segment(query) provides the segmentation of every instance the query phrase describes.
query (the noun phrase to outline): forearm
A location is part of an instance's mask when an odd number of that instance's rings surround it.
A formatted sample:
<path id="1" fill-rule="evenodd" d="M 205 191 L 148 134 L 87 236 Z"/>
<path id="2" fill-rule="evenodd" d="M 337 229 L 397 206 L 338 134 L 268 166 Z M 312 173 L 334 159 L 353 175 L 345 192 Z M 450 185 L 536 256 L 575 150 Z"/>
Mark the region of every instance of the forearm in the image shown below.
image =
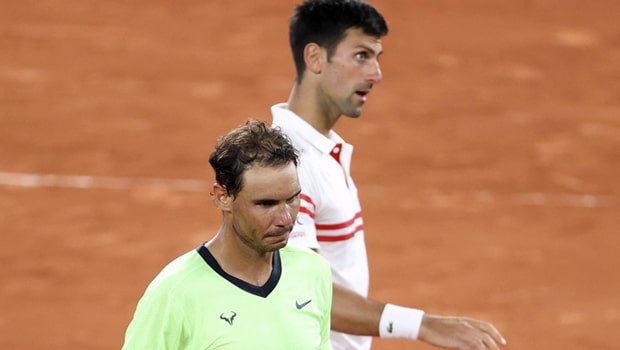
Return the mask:
<path id="1" fill-rule="evenodd" d="M 463 317 L 449 317 L 426 314 L 422 310 L 383 303 L 362 296 L 334 283 L 333 288 L 333 299 L 331 313 L 331 330 L 354 335 L 361 335 L 385 338 L 393 338 L 419 340 L 438 347 L 460 349 L 471 349 L 484 343 L 487 349 L 499 350 L 498 344 L 506 345 L 504 339 L 492 324 Z"/>
<path id="2" fill-rule="evenodd" d="M 379 326 L 381 317 L 385 304 L 364 297 L 352 291 L 335 284 L 334 283 L 332 308 L 331 315 L 331 329 L 337 331 L 349 334 L 358 335 L 379 336 Z"/>
<path id="3" fill-rule="evenodd" d="M 394 338 L 417 339 L 424 312 L 421 310 L 402 307 L 390 304 L 382 303 L 362 296 L 350 290 L 334 284 L 333 300 L 331 316 L 332 316 L 332 330 L 349 334 L 370 336 L 386 338 Z"/>

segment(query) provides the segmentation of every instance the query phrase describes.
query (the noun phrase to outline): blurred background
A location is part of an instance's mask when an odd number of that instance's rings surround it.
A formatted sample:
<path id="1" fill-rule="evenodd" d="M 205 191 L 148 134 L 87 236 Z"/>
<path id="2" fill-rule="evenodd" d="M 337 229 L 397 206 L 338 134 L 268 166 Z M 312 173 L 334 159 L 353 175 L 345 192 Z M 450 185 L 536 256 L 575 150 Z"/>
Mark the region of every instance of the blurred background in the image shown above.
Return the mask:
<path id="1" fill-rule="evenodd" d="M 620 255 L 620 50 L 619 1 L 603 0 L 593 2 L 536 0 L 374 0 L 391 25 L 382 56 L 383 82 L 373 90 L 361 119 L 340 122 L 337 131 L 356 146 L 352 169 L 363 203 L 371 272 L 371 297 L 446 315 L 463 315 L 492 321 L 509 341 L 508 349 L 617 349 L 620 339 Z M 297 1 L 120 1 L 64 0 L 20 1 L 0 0 L 0 347 L 4 349 L 119 349 L 136 304 L 148 283 L 168 261 L 210 239 L 219 225 L 220 215 L 209 200 L 207 187 L 214 180 L 207 160 L 218 136 L 251 117 L 270 121 L 270 105 L 287 100 L 295 75 L 288 44 L 288 18 Z M 433 348 L 422 343 L 375 339 L 373 350 Z"/>

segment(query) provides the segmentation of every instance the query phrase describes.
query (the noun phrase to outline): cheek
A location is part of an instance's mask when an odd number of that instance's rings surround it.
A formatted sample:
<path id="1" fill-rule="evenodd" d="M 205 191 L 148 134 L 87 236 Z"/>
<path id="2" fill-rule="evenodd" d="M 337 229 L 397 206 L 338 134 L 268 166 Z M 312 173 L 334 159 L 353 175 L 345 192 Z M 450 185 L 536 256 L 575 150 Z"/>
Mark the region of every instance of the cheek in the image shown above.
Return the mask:
<path id="1" fill-rule="evenodd" d="M 244 230 L 244 232 L 248 232 L 258 230 L 263 226 L 264 219 L 264 215 L 260 211 L 253 209 L 246 209 L 236 212 L 233 219 L 236 223 L 238 227 L 242 227 Z"/>
<path id="2" fill-rule="evenodd" d="M 264 231 L 270 226 L 273 219 L 273 213 L 268 210 L 260 209 L 250 211 L 246 218 L 246 220 L 255 230 L 260 231 Z"/>
<path id="3" fill-rule="evenodd" d="M 330 68 L 324 72 L 324 76 L 323 80 L 325 88 L 331 91 L 342 89 L 343 84 L 347 84 L 348 80 L 348 76 L 345 70 L 336 68 Z"/>

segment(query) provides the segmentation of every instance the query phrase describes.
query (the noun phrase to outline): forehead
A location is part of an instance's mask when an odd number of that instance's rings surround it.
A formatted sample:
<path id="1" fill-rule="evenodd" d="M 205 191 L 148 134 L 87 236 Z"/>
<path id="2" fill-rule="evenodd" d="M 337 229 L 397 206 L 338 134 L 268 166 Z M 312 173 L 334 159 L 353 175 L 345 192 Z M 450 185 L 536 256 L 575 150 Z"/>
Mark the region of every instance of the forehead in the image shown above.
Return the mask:
<path id="1" fill-rule="evenodd" d="M 361 28 L 349 28 L 345 33 L 345 35 L 338 45 L 338 49 L 355 49 L 362 48 L 369 49 L 377 53 L 381 53 L 383 49 L 381 37 L 366 34 Z"/>
<path id="2" fill-rule="evenodd" d="M 252 199 L 286 199 L 298 192 L 300 187 L 298 179 L 297 167 L 291 161 L 289 164 L 281 166 L 254 166 L 246 170 L 243 175 L 243 186 L 239 194 L 240 197 Z"/>

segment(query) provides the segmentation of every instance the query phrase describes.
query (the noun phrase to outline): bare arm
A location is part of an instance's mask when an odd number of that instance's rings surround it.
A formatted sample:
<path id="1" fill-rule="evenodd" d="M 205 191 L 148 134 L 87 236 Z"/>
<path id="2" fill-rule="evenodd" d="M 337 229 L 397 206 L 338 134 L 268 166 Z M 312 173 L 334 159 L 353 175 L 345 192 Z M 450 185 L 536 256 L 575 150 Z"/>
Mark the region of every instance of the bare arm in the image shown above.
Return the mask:
<path id="1" fill-rule="evenodd" d="M 344 333 L 356 335 L 379 336 L 379 326 L 380 320 L 385 304 L 364 297 L 352 291 L 338 285 L 334 283 L 333 288 L 333 299 L 331 315 L 332 318 L 331 325 L 332 330 Z"/>
<path id="2" fill-rule="evenodd" d="M 449 349 L 457 349 L 461 350 L 472 349 L 484 349 L 499 350 L 499 344 L 504 345 L 505 340 L 493 325 L 489 323 L 464 317 L 453 317 L 424 314 L 417 338 L 409 338 L 413 340 L 419 340 L 432 345 Z M 376 337 L 380 336 L 380 323 L 386 304 L 362 296 L 334 283 L 332 309 L 331 313 L 332 321 L 331 326 L 332 330 L 350 334 L 372 336 Z"/>

